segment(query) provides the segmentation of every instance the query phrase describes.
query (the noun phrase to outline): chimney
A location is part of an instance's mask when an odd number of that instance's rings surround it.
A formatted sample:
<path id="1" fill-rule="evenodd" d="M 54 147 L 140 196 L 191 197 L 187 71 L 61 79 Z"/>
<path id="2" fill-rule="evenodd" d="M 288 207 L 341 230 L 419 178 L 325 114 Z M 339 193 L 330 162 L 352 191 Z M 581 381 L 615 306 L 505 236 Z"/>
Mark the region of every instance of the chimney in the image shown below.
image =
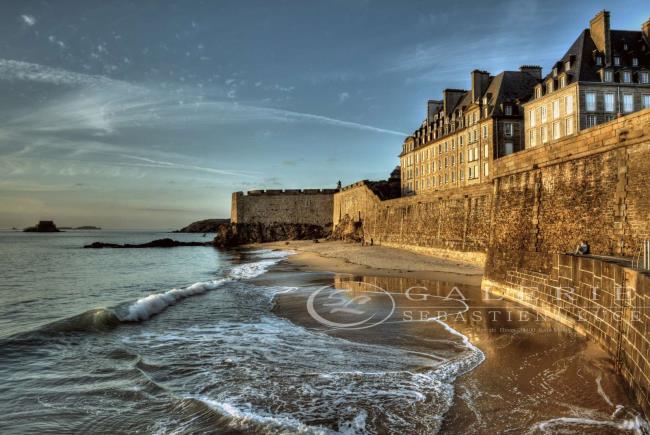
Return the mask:
<path id="1" fill-rule="evenodd" d="M 519 69 L 521 73 L 526 73 L 530 75 L 539 80 L 543 79 L 542 78 L 542 70 L 541 66 L 535 65 L 522 65 Z"/>
<path id="2" fill-rule="evenodd" d="M 466 92 L 465 90 L 453 89 L 445 89 L 443 92 L 443 108 L 446 115 L 450 115 L 452 111 L 458 102 Z"/>
<path id="3" fill-rule="evenodd" d="M 598 50 L 604 54 L 605 64 L 607 65 L 611 65 L 612 55 L 611 50 L 610 27 L 610 15 L 609 11 L 603 10 L 590 20 L 590 35 Z"/>
<path id="4" fill-rule="evenodd" d="M 489 83 L 489 73 L 485 71 L 475 70 L 471 72 L 471 84 L 472 102 L 478 102 L 483 94 L 487 88 Z"/>
<path id="5" fill-rule="evenodd" d="M 443 101 L 441 100 L 429 100 L 427 104 L 427 120 L 428 124 L 433 122 L 433 118 L 436 113 L 442 109 L 443 105 Z"/>
<path id="6" fill-rule="evenodd" d="M 642 24 L 641 29 L 643 36 L 644 39 L 647 45 L 650 45 L 650 18 Z"/>

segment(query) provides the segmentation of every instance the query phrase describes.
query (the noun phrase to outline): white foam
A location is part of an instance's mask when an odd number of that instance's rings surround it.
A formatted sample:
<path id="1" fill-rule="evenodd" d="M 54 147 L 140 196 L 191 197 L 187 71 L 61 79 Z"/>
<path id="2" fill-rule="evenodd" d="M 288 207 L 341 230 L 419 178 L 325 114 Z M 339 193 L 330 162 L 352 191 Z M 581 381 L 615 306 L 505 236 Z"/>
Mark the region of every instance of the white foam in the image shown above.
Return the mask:
<path id="1" fill-rule="evenodd" d="M 128 307 L 128 313 L 119 319 L 123 321 L 141 321 L 146 320 L 164 310 L 168 307 L 175 304 L 179 301 L 192 296 L 198 295 L 217 288 L 227 282 L 237 280 L 251 279 L 265 273 L 269 268 L 288 256 L 291 253 L 283 251 L 267 251 L 273 253 L 272 258 L 265 259 L 255 262 L 238 265 L 233 267 L 230 271 L 227 277 L 215 280 L 195 283 L 187 287 L 178 289 L 177 288 L 161 293 L 155 293 L 139 299 L 134 303 Z M 269 254 L 261 253 L 264 256 Z"/>
<path id="2" fill-rule="evenodd" d="M 201 294 L 218 287 L 228 280 L 226 279 L 221 279 L 205 282 L 199 282 L 182 289 L 173 289 L 163 293 L 152 294 L 138 300 L 128 307 L 128 314 L 120 319 L 124 321 L 140 321 L 149 319 L 152 316 L 159 313 L 168 307 L 183 299 L 196 295 Z"/>
<path id="3" fill-rule="evenodd" d="M 268 416 L 245 410 L 238 408 L 231 404 L 223 401 L 219 402 L 205 397 L 192 397 L 202 402 L 208 406 L 231 419 L 229 425 L 231 429 L 246 430 L 252 425 L 258 425 L 263 427 L 265 433 L 271 433 L 284 434 L 288 432 L 299 434 L 306 434 L 323 435 L 336 433 L 326 428 L 310 426 L 305 424 L 294 418 L 287 416 Z"/>
<path id="4" fill-rule="evenodd" d="M 558 426 L 573 426 L 602 427 L 608 427 L 625 431 L 632 431 L 638 435 L 646 434 L 649 428 L 647 422 L 640 416 L 634 416 L 636 417 L 620 421 L 596 420 L 587 418 L 573 417 L 563 417 L 547 420 L 536 424 L 533 429 L 538 429 L 548 433 L 558 433 Z"/>

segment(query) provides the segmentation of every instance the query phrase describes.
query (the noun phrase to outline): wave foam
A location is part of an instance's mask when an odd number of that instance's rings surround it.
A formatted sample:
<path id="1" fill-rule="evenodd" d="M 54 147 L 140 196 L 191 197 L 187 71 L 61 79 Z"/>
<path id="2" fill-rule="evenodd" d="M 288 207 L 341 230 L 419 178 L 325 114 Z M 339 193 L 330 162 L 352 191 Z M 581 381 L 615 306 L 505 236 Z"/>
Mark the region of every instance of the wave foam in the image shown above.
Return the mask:
<path id="1" fill-rule="evenodd" d="M 259 251 L 259 256 L 270 257 L 255 262 L 242 264 L 232 267 L 227 277 L 215 280 L 204 282 L 198 282 L 184 288 L 178 289 L 173 289 L 166 292 L 151 294 L 138 300 L 128 307 L 128 313 L 119 319 L 123 321 L 136 322 L 146 320 L 164 310 L 168 307 L 175 304 L 179 301 L 192 296 L 198 295 L 217 288 L 229 281 L 251 279 L 265 273 L 272 266 L 287 257 L 291 253 L 283 251 Z"/>

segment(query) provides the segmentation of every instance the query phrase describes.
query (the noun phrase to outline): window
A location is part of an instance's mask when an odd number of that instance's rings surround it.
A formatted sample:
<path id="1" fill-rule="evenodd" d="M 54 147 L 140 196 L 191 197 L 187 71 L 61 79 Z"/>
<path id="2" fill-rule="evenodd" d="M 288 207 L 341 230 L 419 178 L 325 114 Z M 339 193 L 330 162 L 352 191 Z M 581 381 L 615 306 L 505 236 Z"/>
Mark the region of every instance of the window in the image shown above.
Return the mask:
<path id="1" fill-rule="evenodd" d="M 632 60 L 632 66 L 637 67 L 638 67 L 639 63 L 639 62 L 638 58 L 634 57 Z"/>
<path id="2" fill-rule="evenodd" d="M 595 61 L 596 65 L 600 66 L 601 64 L 602 66 L 602 57 L 600 56 L 596 56 Z"/>
<path id="3" fill-rule="evenodd" d="M 565 133 L 566 135 L 570 135 L 573 134 L 574 124 L 574 119 L 571 115 L 571 117 L 566 118 L 565 125 Z"/>
<path id="4" fill-rule="evenodd" d="M 529 142 L 531 147 L 533 147 L 537 145 L 536 140 L 536 131 L 535 129 L 531 129 L 529 132 Z"/>
<path id="5" fill-rule="evenodd" d="M 533 110 L 529 110 L 529 122 L 531 127 L 535 127 L 536 126 L 536 122 L 535 111 Z"/>
<path id="6" fill-rule="evenodd" d="M 614 94 L 612 93 L 605 93 L 604 96 L 604 110 L 607 112 L 614 112 Z"/>
<path id="7" fill-rule="evenodd" d="M 571 68 L 571 63 L 572 62 L 568 61 L 566 62 L 565 63 L 565 71 L 570 70 Z"/>
<path id="8" fill-rule="evenodd" d="M 644 109 L 649 108 L 650 108 L 650 95 L 647 94 L 642 96 L 642 105 Z"/>
<path id="9" fill-rule="evenodd" d="M 560 100 L 558 99 L 559 100 L 554 100 L 552 104 L 553 115 L 553 119 L 558 119 L 560 116 Z"/>
<path id="10" fill-rule="evenodd" d="M 639 73 L 639 82 L 643 84 L 648 84 L 649 82 L 649 73 L 647 72 L 643 72 Z"/>
<path id="11" fill-rule="evenodd" d="M 634 111 L 633 96 L 634 95 L 628 94 L 624 94 L 623 97 L 623 111 L 627 113 L 632 112 Z"/>
<path id="12" fill-rule="evenodd" d="M 565 97 L 565 111 L 567 115 L 573 114 L 574 108 L 573 99 L 573 95 L 569 95 Z"/>
<path id="13" fill-rule="evenodd" d="M 631 72 L 627 71 L 624 71 L 623 74 L 623 82 L 626 83 L 631 83 Z"/>
<path id="14" fill-rule="evenodd" d="M 564 75 L 560 77 L 560 88 L 561 88 L 565 87 L 567 83 L 566 82 L 567 77 Z"/>
<path id="15" fill-rule="evenodd" d="M 487 139 L 488 137 L 488 127 L 487 125 L 483 125 L 482 127 L 482 131 L 483 139 Z"/>
<path id="16" fill-rule="evenodd" d="M 614 61 L 614 65 L 616 66 L 620 66 L 620 57 L 618 56 L 614 56 L 613 61 Z"/>
<path id="17" fill-rule="evenodd" d="M 613 80 L 613 72 L 610 70 L 605 70 L 604 73 L 603 81 L 608 82 L 612 82 Z"/>
<path id="18" fill-rule="evenodd" d="M 561 136 L 560 122 L 558 121 L 557 121 L 553 123 L 553 139 L 556 140 L 560 138 Z"/>
<path id="19" fill-rule="evenodd" d="M 461 168 L 461 170 L 459 170 L 459 180 L 462 180 L 460 181 L 464 180 L 464 172 Z"/>
<path id="20" fill-rule="evenodd" d="M 513 153 L 513 146 L 512 142 L 506 142 L 505 145 L 505 155 L 508 155 Z"/>
<path id="21" fill-rule="evenodd" d="M 505 107 L 505 115 L 507 116 L 511 116 L 512 114 L 512 106 L 508 106 L 510 105 L 506 106 Z"/>
<path id="22" fill-rule="evenodd" d="M 542 127 L 541 134 L 542 143 L 544 143 L 548 142 L 548 134 L 547 127 L 546 125 Z"/>
<path id="23" fill-rule="evenodd" d="M 464 138 L 463 140 L 464 136 L 462 135 L 460 136 L 459 137 L 459 144 L 461 147 L 464 143 Z"/>
<path id="24" fill-rule="evenodd" d="M 464 159 L 464 153 L 460 152 L 462 153 L 459 153 L 459 163 L 463 163 Z"/>
<path id="25" fill-rule="evenodd" d="M 597 125 L 597 119 L 596 115 L 588 115 L 587 118 L 587 128 Z"/>
<path id="26" fill-rule="evenodd" d="M 541 87 L 537 87 L 539 88 L 536 88 L 535 92 L 536 98 L 541 98 L 542 94 L 542 90 Z"/>
<path id="27" fill-rule="evenodd" d="M 484 147 L 484 157 L 487 158 L 488 158 L 488 156 L 489 148 L 487 144 L 485 144 Z"/>
<path id="28" fill-rule="evenodd" d="M 545 105 L 541 107 L 541 122 L 543 123 L 547 122 L 547 108 Z"/>
<path id="29" fill-rule="evenodd" d="M 596 93 L 594 92 L 588 92 L 585 94 L 586 106 L 586 110 L 589 111 L 595 111 L 596 109 Z"/>
<path id="30" fill-rule="evenodd" d="M 505 136 L 509 137 L 513 136 L 513 124 L 511 123 L 504 123 L 504 132 Z"/>
<path id="31" fill-rule="evenodd" d="M 484 176 L 488 177 L 488 163 L 486 163 L 488 162 L 484 163 Z"/>

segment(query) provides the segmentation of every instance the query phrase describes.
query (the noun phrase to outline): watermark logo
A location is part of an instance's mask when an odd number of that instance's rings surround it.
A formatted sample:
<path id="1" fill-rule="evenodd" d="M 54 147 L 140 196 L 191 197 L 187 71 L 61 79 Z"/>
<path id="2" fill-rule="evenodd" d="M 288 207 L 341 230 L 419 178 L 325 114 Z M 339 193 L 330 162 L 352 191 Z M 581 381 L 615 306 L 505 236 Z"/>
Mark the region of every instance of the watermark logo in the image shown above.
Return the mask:
<path id="1" fill-rule="evenodd" d="M 385 322 L 392 317 L 397 306 L 392 295 L 382 288 L 369 283 L 350 281 L 347 286 L 362 289 L 362 291 L 356 292 L 349 289 L 337 289 L 330 285 L 322 287 L 311 293 L 307 301 L 307 309 L 310 316 L 322 325 L 338 329 L 364 329 L 377 326 Z"/>

